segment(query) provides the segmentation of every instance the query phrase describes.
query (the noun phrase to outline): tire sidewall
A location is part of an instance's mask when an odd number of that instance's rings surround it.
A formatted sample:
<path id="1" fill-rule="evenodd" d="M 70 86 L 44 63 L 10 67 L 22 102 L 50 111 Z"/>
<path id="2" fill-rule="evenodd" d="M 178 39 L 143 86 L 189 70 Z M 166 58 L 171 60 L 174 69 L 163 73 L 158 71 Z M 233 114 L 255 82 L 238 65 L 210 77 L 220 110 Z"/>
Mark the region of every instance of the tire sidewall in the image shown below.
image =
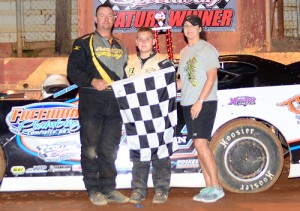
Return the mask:
<path id="1" fill-rule="evenodd" d="M 226 189 L 232 192 L 244 193 L 259 192 L 266 190 L 272 186 L 277 180 L 281 174 L 283 163 L 283 155 L 282 148 L 276 136 L 264 125 L 253 120 L 236 120 L 227 124 L 215 133 L 211 143 L 211 147 L 215 157 L 218 168 L 219 180 L 222 186 Z M 226 153 L 230 147 L 237 143 L 235 140 L 248 139 L 246 138 L 255 139 L 267 150 L 266 154 L 268 155 L 266 165 L 258 175 L 254 178 L 248 179 L 236 178 L 229 173 L 230 171 L 226 164 Z M 238 136 L 237 130 L 241 132 Z M 244 130 L 244 134 L 241 133 Z"/>
<path id="2" fill-rule="evenodd" d="M 0 184 L 1 182 L 2 181 L 4 176 L 5 176 L 6 170 L 6 162 L 4 150 L 2 146 L 0 146 Z"/>

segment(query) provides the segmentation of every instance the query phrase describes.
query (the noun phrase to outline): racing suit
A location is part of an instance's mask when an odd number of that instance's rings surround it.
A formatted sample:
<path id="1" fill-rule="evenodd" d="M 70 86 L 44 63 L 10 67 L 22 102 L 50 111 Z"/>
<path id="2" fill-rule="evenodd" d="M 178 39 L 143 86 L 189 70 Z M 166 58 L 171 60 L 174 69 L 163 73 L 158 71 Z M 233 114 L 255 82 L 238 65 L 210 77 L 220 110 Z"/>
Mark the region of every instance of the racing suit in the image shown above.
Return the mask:
<path id="1" fill-rule="evenodd" d="M 172 65 L 168 59 L 164 56 L 163 55 L 158 53 L 153 49 L 154 53 L 148 58 L 143 61 L 140 57 L 139 55 L 140 53 L 139 52 L 131 57 L 129 58 L 128 63 L 125 69 L 126 73 L 128 77 L 136 76 L 144 74 L 153 72 L 169 66 L 170 65 Z"/>
<path id="2" fill-rule="evenodd" d="M 112 90 L 108 88 L 102 91 L 98 91 L 91 86 L 91 82 L 94 78 L 103 79 L 95 62 L 95 58 L 113 81 L 123 79 L 126 75 L 124 69 L 128 58 L 128 54 L 127 50 L 121 42 L 115 37 L 111 40 L 101 36 L 99 33 L 95 32 L 91 34 L 74 40 L 73 48 L 68 60 L 67 73 L 69 79 L 79 87 L 79 121 L 81 126 L 80 130 L 81 152 L 81 161 L 83 180 L 86 188 L 89 193 L 96 192 L 100 192 L 106 194 L 115 189 L 117 172 L 115 165 L 121 134 L 122 122 L 117 101 Z M 93 61 L 93 55 L 95 56 Z"/>

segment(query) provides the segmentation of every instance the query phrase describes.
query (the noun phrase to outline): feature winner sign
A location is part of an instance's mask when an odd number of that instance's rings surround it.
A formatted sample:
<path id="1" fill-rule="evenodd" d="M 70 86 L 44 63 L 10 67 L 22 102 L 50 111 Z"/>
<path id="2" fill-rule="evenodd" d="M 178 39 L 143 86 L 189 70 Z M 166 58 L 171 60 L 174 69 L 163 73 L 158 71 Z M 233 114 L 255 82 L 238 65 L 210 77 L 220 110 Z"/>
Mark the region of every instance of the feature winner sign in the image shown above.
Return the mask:
<path id="1" fill-rule="evenodd" d="M 206 31 L 236 31 L 236 0 L 94 0 L 94 12 L 98 5 L 106 3 L 112 5 L 115 12 L 115 21 L 114 30 L 116 33 L 129 32 L 133 32 L 144 26 L 153 28 L 158 26 L 154 15 L 159 12 L 164 12 L 166 17 L 164 25 L 171 27 L 173 32 L 181 32 L 184 18 L 188 15 L 193 14 L 197 15 L 202 19 L 203 25 Z"/>

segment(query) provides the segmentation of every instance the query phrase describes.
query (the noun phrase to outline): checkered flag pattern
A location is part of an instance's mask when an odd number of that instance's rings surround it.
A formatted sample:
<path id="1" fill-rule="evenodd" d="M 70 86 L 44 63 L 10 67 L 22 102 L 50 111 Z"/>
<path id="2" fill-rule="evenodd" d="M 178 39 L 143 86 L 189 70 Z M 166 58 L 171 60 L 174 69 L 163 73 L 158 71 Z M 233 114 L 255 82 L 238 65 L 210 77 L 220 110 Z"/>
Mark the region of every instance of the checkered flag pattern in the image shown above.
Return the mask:
<path id="1" fill-rule="evenodd" d="M 177 141 L 175 135 L 175 127 L 177 123 L 176 92 L 175 69 L 174 67 L 170 67 L 155 72 L 122 80 L 112 83 L 113 90 L 120 107 L 120 111 L 127 135 L 127 142 L 130 149 L 130 158 L 134 161 L 150 161 L 167 157 L 173 154 L 178 148 Z"/>

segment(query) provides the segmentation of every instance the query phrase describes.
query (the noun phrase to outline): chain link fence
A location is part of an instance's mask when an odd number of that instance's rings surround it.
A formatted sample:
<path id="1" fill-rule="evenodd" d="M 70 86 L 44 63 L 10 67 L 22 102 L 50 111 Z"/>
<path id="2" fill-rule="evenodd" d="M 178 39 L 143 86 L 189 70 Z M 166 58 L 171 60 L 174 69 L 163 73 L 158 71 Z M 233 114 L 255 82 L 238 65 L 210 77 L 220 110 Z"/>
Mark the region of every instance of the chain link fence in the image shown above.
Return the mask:
<path id="1" fill-rule="evenodd" d="M 24 42 L 32 42 L 51 41 L 55 41 L 55 23 L 56 15 L 55 17 L 56 5 L 56 0 L 22 0 L 22 8 L 21 12 L 22 20 L 22 37 Z M 72 7 L 71 5 L 72 13 L 71 22 L 72 26 L 71 39 L 77 38 L 78 34 L 78 15 L 77 0 L 72 0 Z"/>
<path id="2" fill-rule="evenodd" d="M 284 33 L 284 37 L 289 37 L 300 38 L 300 0 L 283 0 L 283 23 Z M 275 13 L 275 18 L 276 30 L 278 30 L 278 8 L 278 4 L 276 4 L 276 8 Z M 279 2 L 277 1 L 275 1 L 275 3 Z"/>

